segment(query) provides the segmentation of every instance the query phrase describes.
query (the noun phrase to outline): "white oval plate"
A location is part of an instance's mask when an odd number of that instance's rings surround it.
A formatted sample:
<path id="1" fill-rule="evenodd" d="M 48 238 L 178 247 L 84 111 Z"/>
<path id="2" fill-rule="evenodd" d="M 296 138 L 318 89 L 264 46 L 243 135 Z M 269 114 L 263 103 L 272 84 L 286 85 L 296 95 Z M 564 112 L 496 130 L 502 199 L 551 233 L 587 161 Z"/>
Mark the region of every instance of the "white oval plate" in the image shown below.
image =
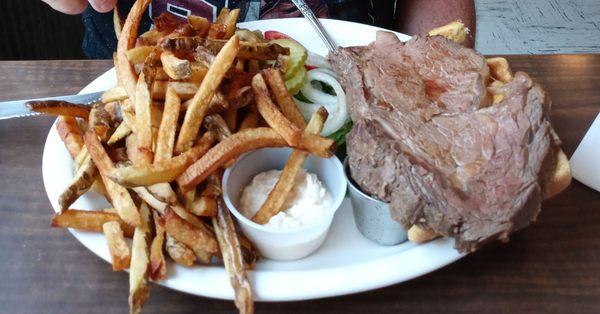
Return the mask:
<path id="1" fill-rule="evenodd" d="M 313 299 L 362 292 L 398 283 L 423 275 L 440 268 L 462 257 L 453 247 L 454 241 L 450 239 L 441 239 L 422 245 L 407 243 L 390 247 L 379 246 L 367 240 L 359 233 L 354 224 L 350 202 L 346 199 L 337 213 L 326 242 L 316 253 L 299 261 L 289 262 L 278 262 L 270 260 L 261 260 L 254 271 L 249 273 L 257 301 L 287 301 Z M 234 295 L 223 266 L 197 266 L 189 269 L 170 262 L 167 279 L 158 283 L 170 288 L 192 294 L 215 298 L 232 300 Z M 58 198 L 61 192 L 68 184 L 72 177 L 73 162 L 53 126 L 49 132 L 44 150 L 42 170 L 45 188 L 53 208 L 58 211 Z M 326 56 L 327 50 L 305 19 L 280 19 L 241 23 L 241 27 L 252 29 L 281 31 L 293 37 L 314 53 Z M 375 39 L 376 27 L 337 20 L 323 20 L 324 25 L 336 42 L 342 46 L 367 45 Z M 104 236 L 100 234 L 69 230 L 83 245 L 109 263 L 110 257 Z M 80 92 L 85 93 L 105 90 L 116 85 L 115 71 L 111 69 L 96 79 Z M 97 210 L 110 206 L 104 198 L 94 193 L 87 193 L 74 204 L 72 208 Z M 400 39 L 407 40 L 409 36 L 398 34 Z"/>

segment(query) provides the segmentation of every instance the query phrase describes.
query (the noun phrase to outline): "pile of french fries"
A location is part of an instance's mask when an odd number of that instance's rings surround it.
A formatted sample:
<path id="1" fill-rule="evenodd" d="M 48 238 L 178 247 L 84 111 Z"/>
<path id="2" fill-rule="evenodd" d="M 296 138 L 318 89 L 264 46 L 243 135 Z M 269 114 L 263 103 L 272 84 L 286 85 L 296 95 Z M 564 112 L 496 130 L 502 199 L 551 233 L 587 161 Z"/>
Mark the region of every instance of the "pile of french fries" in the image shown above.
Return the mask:
<path id="1" fill-rule="evenodd" d="M 232 165 L 241 154 L 261 147 L 292 147 L 293 151 L 277 184 L 253 221 L 263 224 L 279 211 L 305 158 L 310 154 L 330 158 L 334 149 L 334 141 L 319 136 L 328 113 L 322 108 L 306 123 L 285 87 L 280 60 L 288 54 L 288 49 L 260 40 L 261 35 L 236 28 L 238 10 L 222 10 L 214 24 L 201 17 L 190 16 L 187 21 L 164 15 L 154 20 L 154 28 L 137 37 L 137 28 L 150 0 L 137 0 L 123 24 L 114 26 L 121 31 L 114 60 L 119 85 L 103 93 L 102 103 L 92 107 L 50 104 L 37 104 L 34 109 L 59 116 L 56 129 L 77 166 L 72 180 L 59 199 L 60 210 L 52 219 L 52 226 L 105 233 L 112 260 L 112 270 L 129 270 L 130 292 L 130 313 L 138 313 L 149 296 L 148 279 L 159 281 L 167 276 L 167 256 L 180 265 L 208 264 L 215 259 L 223 261 L 235 293 L 235 304 L 242 313 L 253 313 L 253 298 L 247 271 L 253 268 L 257 255 L 248 240 L 238 233 L 231 217 L 221 198 L 221 182 L 223 169 Z M 101 211 L 79 210 L 70 207 L 76 200 L 90 189 L 104 195 L 113 206 Z"/>

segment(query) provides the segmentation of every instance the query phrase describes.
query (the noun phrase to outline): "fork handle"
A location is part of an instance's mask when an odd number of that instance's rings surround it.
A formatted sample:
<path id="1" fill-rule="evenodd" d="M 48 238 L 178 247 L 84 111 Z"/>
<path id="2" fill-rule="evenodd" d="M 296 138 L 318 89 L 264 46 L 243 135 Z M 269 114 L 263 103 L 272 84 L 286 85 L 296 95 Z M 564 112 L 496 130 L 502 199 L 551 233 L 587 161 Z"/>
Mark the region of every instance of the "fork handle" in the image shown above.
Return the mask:
<path id="1" fill-rule="evenodd" d="M 297 6 L 300 11 L 313 27 L 319 36 L 323 41 L 327 47 L 330 51 L 336 54 L 338 53 L 338 46 L 326 31 L 320 21 L 304 0 L 291 0 Z"/>

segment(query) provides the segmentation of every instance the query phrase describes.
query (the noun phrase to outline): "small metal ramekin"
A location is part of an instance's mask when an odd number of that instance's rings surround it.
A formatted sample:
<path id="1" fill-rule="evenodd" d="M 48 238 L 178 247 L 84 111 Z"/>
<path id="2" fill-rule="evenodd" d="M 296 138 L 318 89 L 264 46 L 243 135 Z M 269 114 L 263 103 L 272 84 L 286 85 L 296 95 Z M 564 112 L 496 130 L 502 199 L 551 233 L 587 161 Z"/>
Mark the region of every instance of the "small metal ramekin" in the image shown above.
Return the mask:
<path id="1" fill-rule="evenodd" d="M 407 240 L 407 231 L 397 222 L 391 218 L 388 203 L 376 199 L 364 193 L 360 189 L 354 182 L 350 175 L 347 157 L 344 161 L 344 172 L 353 209 L 355 224 L 363 236 L 372 241 L 381 245 L 390 246 L 399 244 Z"/>

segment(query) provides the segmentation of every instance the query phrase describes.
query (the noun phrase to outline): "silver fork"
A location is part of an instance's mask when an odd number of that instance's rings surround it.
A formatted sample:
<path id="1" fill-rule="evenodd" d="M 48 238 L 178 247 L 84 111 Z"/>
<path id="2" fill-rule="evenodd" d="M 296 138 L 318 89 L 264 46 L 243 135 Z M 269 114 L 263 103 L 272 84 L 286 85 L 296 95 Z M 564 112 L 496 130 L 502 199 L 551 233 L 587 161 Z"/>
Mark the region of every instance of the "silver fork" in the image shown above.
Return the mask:
<path id="1" fill-rule="evenodd" d="M 335 54 L 339 53 L 338 46 L 326 31 L 321 23 L 314 13 L 306 3 L 304 0 L 291 0 L 297 6 L 300 11 L 309 22 L 323 41 L 329 50 Z"/>

